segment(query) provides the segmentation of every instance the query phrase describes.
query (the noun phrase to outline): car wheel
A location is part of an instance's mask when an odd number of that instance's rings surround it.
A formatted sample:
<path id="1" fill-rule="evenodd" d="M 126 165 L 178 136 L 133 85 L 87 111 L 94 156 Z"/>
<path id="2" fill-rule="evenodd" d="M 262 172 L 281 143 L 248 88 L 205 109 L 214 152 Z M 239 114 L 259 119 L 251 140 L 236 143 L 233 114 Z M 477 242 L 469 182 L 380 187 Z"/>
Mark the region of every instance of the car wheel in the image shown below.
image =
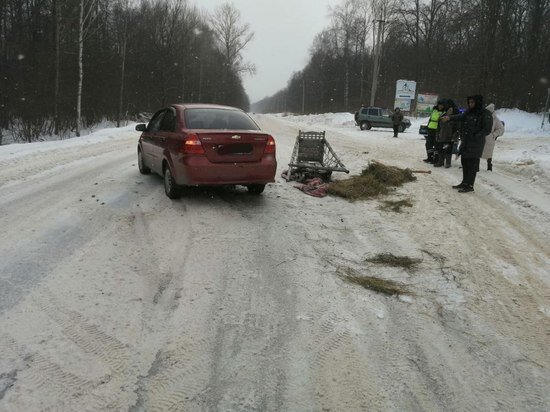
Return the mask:
<path id="1" fill-rule="evenodd" d="M 149 174 L 151 173 L 151 169 L 146 167 L 144 163 L 143 158 L 142 150 L 140 149 L 138 149 L 138 168 L 141 174 Z"/>
<path id="2" fill-rule="evenodd" d="M 402 124 L 401 123 L 398 127 L 398 131 L 401 133 L 403 133 L 405 130 L 405 126 Z"/>
<path id="3" fill-rule="evenodd" d="M 176 183 L 173 177 L 170 167 L 166 166 L 164 170 L 164 187 L 166 195 L 171 199 L 178 199 L 181 195 L 181 189 Z"/>
<path id="4" fill-rule="evenodd" d="M 257 184 L 253 185 L 248 185 L 247 188 L 249 193 L 252 194 L 257 195 L 261 194 L 264 190 L 265 188 L 265 184 Z"/>
<path id="5" fill-rule="evenodd" d="M 370 130 L 372 127 L 370 123 L 366 121 L 364 122 L 362 122 L 360 126 L 361 130 Z"/>

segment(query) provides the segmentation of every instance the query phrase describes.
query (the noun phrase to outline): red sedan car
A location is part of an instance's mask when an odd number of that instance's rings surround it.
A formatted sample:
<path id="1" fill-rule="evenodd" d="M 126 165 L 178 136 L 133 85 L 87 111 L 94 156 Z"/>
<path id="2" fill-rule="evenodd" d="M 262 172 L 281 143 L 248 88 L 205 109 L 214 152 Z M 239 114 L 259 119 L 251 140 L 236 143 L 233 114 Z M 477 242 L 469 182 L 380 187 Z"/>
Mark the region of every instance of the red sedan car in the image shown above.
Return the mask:
<path id="1" fill-rule="evenodd" d="M 142 132 L 138 145 L 138 167 L 141 174 L 157 173 L 164 177 L 165 194 L 172 199 L 180 198 L 182 186 L 217 185 L 245 185 L 252 194 L 262 194 L 266 184 L 274 181 L 277 166 L 275 144 L 273 137 L 261 131 L 257 124 L 242 110 L 226 106 L 198 104 L 174 104 L 155 113 L 148 125 L 142 124 L 136 125 L 136 130 Z"/>

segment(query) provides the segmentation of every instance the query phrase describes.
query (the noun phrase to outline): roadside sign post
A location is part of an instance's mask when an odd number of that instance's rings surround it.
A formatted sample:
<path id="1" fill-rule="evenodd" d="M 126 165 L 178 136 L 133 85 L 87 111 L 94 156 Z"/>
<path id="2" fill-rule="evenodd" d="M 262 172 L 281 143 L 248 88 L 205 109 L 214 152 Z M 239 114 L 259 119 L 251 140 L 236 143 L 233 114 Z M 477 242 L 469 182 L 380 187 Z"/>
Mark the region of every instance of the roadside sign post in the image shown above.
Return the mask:
<path id="1" fill-rule="evenodd" d="M 411 112 L 411 102 L 415 99 L 416 93 L 416 82 L 409 80 L 396 80 L 396 87 L 395 100 L 394 107 L 398 107 L 402 110 Z"/>
<path id="2" fill-rule="evenodd" d="M 428 115 L 431 113 L 432 107 L 436 105 L 439 97 L 437 93 L 431 93 L 425 92 L 417 94 L 416 110 L 416 114 L 421 114 Z"/>

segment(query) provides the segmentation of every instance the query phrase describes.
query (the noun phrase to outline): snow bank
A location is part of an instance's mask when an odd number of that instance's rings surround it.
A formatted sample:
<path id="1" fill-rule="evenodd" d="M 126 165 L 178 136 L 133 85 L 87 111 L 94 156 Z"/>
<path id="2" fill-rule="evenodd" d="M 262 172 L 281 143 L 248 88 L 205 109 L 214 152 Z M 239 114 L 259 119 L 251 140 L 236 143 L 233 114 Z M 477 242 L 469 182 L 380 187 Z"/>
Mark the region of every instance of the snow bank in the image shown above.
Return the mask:
<path id="1" fill-rule="evenodd" d="M 535 114 L 516 109 L 501 109 L 496 111 L 498 117 L 505 122 L 505 134 L 497 142 L 494 157 L 494 161 L 506 169 L 515 173 L 520 170 L 522 175 L 534 181 L 542 178 L 550 182 L 550 125 L 546 124 L 541 130 L 542 114 Z M 296 124 L 302 128 L 311 128 L 317 130 L 331 130 L 343 133 L 353 138 L 387 141 L 392 133 L 391 129 L 374 128 L 369 131 L 360 131 L 354 122 L 353 113 L 327 113 L 325 114 L 301 115 L 274 115 L 286 121 Z M 399 139 L 422 140 L 418 143 L 423 144 L 423 138 L 418 134 L 419 126 L 427 124 L 428 118 L 424 117 L 408 117 L 411 121 L 411 126 L 406 133 L 400 134 Z"/>
<path id="2" fill-rule="evenodd" d="M 121 134 L 120 131 L 131 131 L 135 129 L 135 122 L 127 126 L 119 128 L 105 128 L 84 136 L 71 138 L 63 140 L 59 140 L 28 143 L 16 143 L 0 146 L 0 160 L 11 159 L 24 156 L 35 153 L 41 152 L 45 152 L 62 148 L 69 148 L 79 146 L 86 146 L 91 144 L 103 142 L 108 140 L 126 138 L 127 134 Z M 135 133 L 137 137 L 138 132 Z"/>
<path id="3" fill-rule="evenodd" d="M 353 114 L 345 112 L 341 112 L 339 113 L 311 114 L 312 115 L 288 115 L 278 114 L 276 115 L 294 123 L 298 123 L 306 125 L 315 126 L 321 125 L 324 126 L 349 128 L 350 127 L 356 127 Z"/>
<path id="4" fill-rule="evenodd" d="M 542 114 L 530 113 L 517 109 L 500 109 L 496 111 L 498 117 L 505 122 L 505 133 L 510 133 L 526 135 L 546 135 L 550 136 L 550 125 L 546 121 L 544 129 L 541 129 L 542 118 Z"/>
<path id="5" fill-rule="evenodd" d="M 517 134 L 524 136 L 550 136 L 550 124 L 546 121 L 544 129 L 541 129 L 542 118 L 542 114 L 530 113 L 517 109 L 504 109 L 497 110 L 497 116 L 506 123 L 506 133 Z M 333 113 L 302 115 L 288 115 L 278 114 L 276 115 L 294 123 L 313 126 L 317 126 L 321 125 L 336 128 L 357 128 L 354 121 L 354 117 L 352 113 L 342 112 L 340 113 Z M 406 116 L 411 122 L 411 128 L 408 129 L 409 132 L 418 132 L 419 126 L 427 123 L 428 117 L 416 117 Z"/>
<path id="6" fill-rule="evenodd" d="M 497 147 L 495 151 L 495 159 L 500 162 L 508 163 L 514 166 L 518 166 L 527 167 L 530 172 L 535 177 L 534 181 L 538 179 L 538 175 L 542 173 L 550 179 L 550 139 L 545 137 L 541 137 L 534 139 L 520 139 L 527 144 L 519 146 L 517 144 L 512 147 L 504 147 L 503 144 L 500 148 L 497 140 Z M 519 139 L 515 141 L 520 142 Z"/>

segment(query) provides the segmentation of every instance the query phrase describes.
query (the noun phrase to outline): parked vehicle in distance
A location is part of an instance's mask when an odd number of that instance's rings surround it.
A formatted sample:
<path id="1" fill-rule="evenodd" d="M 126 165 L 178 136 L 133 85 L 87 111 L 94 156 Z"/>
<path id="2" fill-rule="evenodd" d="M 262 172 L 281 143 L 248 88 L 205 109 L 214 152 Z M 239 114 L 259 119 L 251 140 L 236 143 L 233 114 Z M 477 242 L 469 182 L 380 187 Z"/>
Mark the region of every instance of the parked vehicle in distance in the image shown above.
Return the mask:
<path id="1" fill-rule="evenodd" d="M 202 104 L 174 104 L 156 112 L 147 125 L 141 124 L 136 125 L 136 130 L 142 132 L 137 147 L 139 172 L 146 175 L 152 171 L 163 176 L 165 193 L 171 200 L 181 197 L 181 189 L 185 186 L 197 186 L 242 185 L 247 187 L 250 193 L 259 194 L 263 192 L 266 184 L 274 181 L 277 166 L 275 141 L 272 136 L 261 131 L 258 125 L 243 111 L 234 107 Z"/>
<path id="2" fill-rule="evenodd" d="M 373 127 L 393 128 L 393 124 L 390 115 L 392 114 L 389 110 L 377 107 L 362 107 L 359 111 L 355 113 L 355 123 L 363 130 L 369 130 Z M 403 132 L 412 125 L 408 118 L 404 118 L 399 128 L 399 132 Z"/>

